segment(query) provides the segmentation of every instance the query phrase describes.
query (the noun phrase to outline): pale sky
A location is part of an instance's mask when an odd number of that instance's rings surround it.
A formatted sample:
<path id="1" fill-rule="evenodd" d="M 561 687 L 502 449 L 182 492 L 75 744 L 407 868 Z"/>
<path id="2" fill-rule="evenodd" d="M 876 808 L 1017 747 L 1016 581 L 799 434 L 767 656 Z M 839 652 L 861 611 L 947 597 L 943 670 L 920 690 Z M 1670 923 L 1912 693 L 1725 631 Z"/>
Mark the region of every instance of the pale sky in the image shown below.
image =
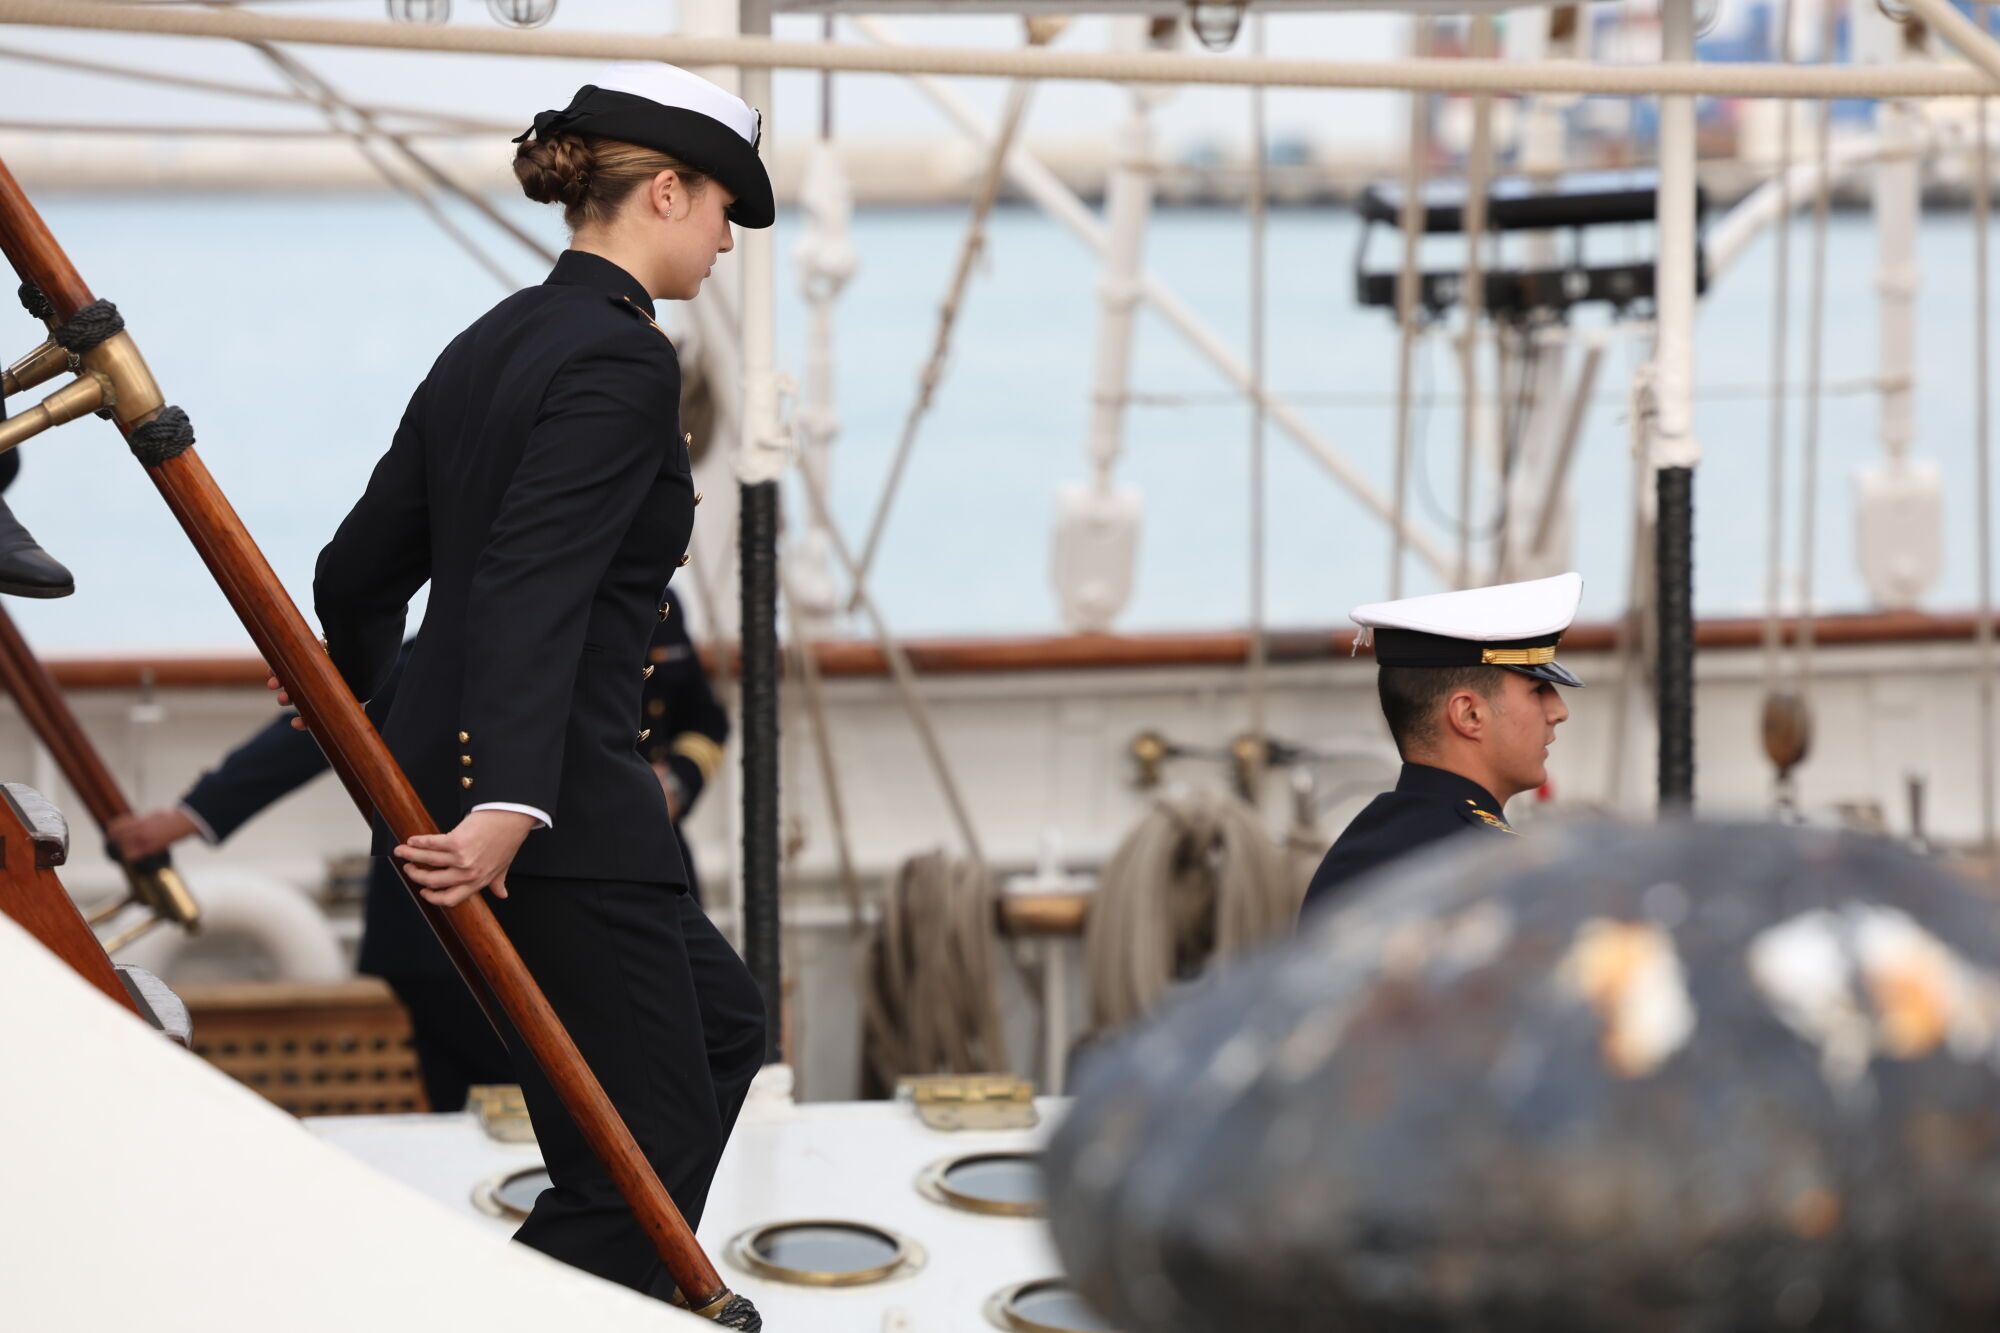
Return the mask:
<path id="1" fill-rule="evenodd" d="M 353 99 L 436 105 L 523 123 L 538 109 L 562 105 L 593 67 L 587 63 L 293 47 L 293 52 Z M 106 80 L 0 59 L 0 118 L 211 124 L 318 125 L 316 113 L 264 103 Z M 33 50 L 279 86 L 258 55 L 236 44 L 0 26 L 0 48 Z M 1325 146 L 1380 141 L 1401 132 L 1396 96 L 1377 93 L 1275 91 L 1267 96 L 1272 137 L 1303 137 Z M 1407 42 L 1407 18 L 1384 14 L 1294 14 L 1267 18 L 1269 50 L 1296 57 L 1382 58 L 1400 54 Z M 905 139 L 950 134 L 935 110 L 902 81 L 889 76 L 841 75 L 836 82 L 835 131 L 868 139 Z M 1246 140 L 1249 94 L 1241 89 L 1187 89 L 1172 94 L 1155 121 L 1169 153 L 1207 142 Z M 1026 133 L 1043 140 L 1080 125 L 1099 135 L 1117 124 L 1125 94 L 1106 85 L 1065 84 L 1038 89 Z M 673 32 L 679 7 L 673 0 L 560 0 L 556 28 Z M 912 42 L 1004 48 L 1021 43 L 1018 19 L 994 16 L 885 19 Z M 817 130 L 818 75 L 779 72 L 771 118 L 774 134 Z M 285 14 L 376 18 L 384 13 L 380 0 L 307 0 L 269 7 Z M 1084 18 L 1060 38 L 1059 50 L 1104 49 L 1108 20 Z M 779 17 L 777 36 L 808 41 L 821 34 L 818 16 Z M 967 94 L 997 112 L 1005 86 L 994 80 L 961 80 Z M 493 25 L 482 0 L 455 0 L 452 24 Z M 1247 33 L 1230 56 L 1243 54 Z"/>

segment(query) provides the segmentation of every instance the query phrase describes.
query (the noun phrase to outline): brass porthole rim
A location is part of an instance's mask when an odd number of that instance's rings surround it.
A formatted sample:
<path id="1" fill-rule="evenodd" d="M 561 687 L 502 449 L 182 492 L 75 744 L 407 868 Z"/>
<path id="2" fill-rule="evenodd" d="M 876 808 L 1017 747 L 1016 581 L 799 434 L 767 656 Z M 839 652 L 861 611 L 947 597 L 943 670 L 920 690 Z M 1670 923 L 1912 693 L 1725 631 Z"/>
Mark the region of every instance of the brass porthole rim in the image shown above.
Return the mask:
<path id="1" fill-rule="evenodd" d="M 995 1293 L 987 1302 L 986 1312 L 990 1322 L 1007 1333 L 1076 1333 L 1075 1330 L 1042 1323 L 1019 1313 L 1013 1304 L 1023 1295 L 1055 1288 L 1075 1290 L 1066 1278 L 1058 1277 L 1044 1277 L 1016 1283 Z"/>
<path id="2" fill-rule="evenodd" d="M 954 1189 L 948 1182 L 948 1174 L 952 1169 L 972 1163 L 994 1161 L 1032 1161 L 1039 1154 L 1023 1151 L 990 1150 L 958 1155 L 933 1162 L 918 1175 L 917 1184 L 918 1192 L 933 1202 L 978 1215 L 1026 1218 L 1041 1218 L 1047 1215 L 1046 1203 L 1018 1203 L 989 1200 Z"/>
<path id="3" fill-rule="evenodd" d="M 729 1242 L 728 1253 L 741 1269 L 760 1277 L 795 1285 L 826 1288 L 840 1288 L 870 1285 L 914 1273 L 925 1265 L 927 1254 L 919 1244 L 885 1226 L 839 1218 L 809 1218 L 759 1224 L 739 1233 Z M 773 1263 L 755 1251 L 755 1241 L 769 1233 L 815 1227 L 869 1233 L 890 1242 L 896 1249 L 890 1261 L 873 1267 L 845 1272 L 799 1269 Z"/>
<path id="4" fill-rule="evenodd" d="M 537 1162 L 533 1164 L 511 1168 L 495 1174 L 481 1181 L 473 1190 L 473 1202 L 481 1211 L 498 1218 L 517 1221 L 526 1219 L 528 1212 L 509 1206 L 501 1197 L 501 1192 L 507 1185 L 520 1178 L 535 1173 L 547 1174 L 546 1163 Z"/>

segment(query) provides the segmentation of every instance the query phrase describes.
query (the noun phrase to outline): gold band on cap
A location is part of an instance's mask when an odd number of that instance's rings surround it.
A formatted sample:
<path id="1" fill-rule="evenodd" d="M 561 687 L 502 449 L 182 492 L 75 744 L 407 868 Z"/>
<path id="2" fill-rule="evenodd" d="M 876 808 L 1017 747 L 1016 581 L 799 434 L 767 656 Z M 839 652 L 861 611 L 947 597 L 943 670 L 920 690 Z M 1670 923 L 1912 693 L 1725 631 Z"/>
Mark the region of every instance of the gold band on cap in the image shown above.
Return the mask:
<path id="1" fill-rule="evenodd" d="M 1486 665 L 1513 666 L 1545 665 L 1556 659 L 1556 645 L 1548 645 L 1534 648 L 1488 648 L 1481 651 L 1481 664 Z"/>

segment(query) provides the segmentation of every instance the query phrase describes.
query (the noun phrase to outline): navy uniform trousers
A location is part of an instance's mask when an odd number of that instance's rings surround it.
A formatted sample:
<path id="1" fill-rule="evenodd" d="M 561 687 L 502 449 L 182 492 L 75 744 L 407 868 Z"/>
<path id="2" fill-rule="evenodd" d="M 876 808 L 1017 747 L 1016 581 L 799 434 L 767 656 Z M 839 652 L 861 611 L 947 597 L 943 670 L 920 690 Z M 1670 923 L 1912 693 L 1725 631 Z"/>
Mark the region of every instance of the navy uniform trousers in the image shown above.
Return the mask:
<path id="1" fill-rule="evenodd" d="M 736 953 L 690 895 L 660 884 L 510 876 L 507 899 L 488 898 L 500 922 L 692 1229 L 700 1223 L 710 1181 L 764 1051 L 762 1001 Z M 554 1186 L 541 1196 L 515 1238 L 571 1265 L 666 1299 L 673 1291 L 650 1242 L 539 1068 L 510 1033 L 516 1071 Z"/>

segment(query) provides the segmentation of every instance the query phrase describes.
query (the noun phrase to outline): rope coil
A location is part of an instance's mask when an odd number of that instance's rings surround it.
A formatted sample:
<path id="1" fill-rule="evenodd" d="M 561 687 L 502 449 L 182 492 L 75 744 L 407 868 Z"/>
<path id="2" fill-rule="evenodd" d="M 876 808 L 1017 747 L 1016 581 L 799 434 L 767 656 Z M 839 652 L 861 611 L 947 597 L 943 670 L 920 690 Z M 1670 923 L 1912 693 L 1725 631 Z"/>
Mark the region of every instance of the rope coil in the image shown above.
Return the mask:
<path id="1" fill-rule="evenodd" d="M 156 468 L 168 460 L 183 453 L 195 443 L 195 434 L 187 414 L 180 408 L 171 405 L 161 409 L 153 418 L 134 428 L 129 435 L 128 444 L 134 456 L 147 468 Z"/>
<path id="2" fill-rule="evenodd" d="M 1200 974 L 1213 960 L 1230 958 L 1290 929 L 1297 916 L 1305 886 L 1252 807 L 1228 795 L 1199 792 L 1161 800 L 1116 850 L 1103 871 L 1087 920 L 1085 948 L 1094 1023 L 1100 1030 L 1125 1025 L 1152 1009 L 1175 983 Z"/>
<path id="3" fill-rule="evenodd" d="M 1008 1068 L 1006 1041 L 997 998 L 996 969 L 998 893 L 982 865 L 935 851 L 905 860 L 897 874 L 867 948 L 862 979 L 864 1092 L 888 1096 L 902 1075 L 991 1072 Z"/>

